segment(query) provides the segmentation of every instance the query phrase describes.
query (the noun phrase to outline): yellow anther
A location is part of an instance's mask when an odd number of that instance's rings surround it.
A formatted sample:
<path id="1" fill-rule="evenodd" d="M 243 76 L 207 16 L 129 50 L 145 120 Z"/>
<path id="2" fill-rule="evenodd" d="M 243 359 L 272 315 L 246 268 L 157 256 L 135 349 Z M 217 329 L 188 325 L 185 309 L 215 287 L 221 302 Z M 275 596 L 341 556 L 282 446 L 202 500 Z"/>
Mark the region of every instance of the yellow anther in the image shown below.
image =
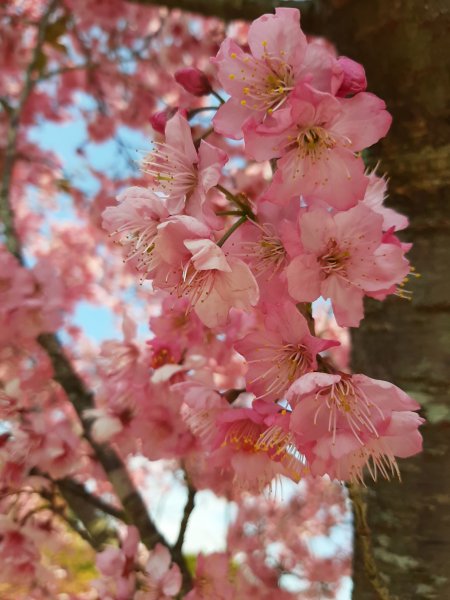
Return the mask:
<path id="1" fill-rule="evenodd" d="M 234 74 L 230 74 L 229 77 L 230 80 L 234 80 L 235 79 L 235 75 Z"/>
<path id="2" fill-rule="evenodd" d="M 262 46 L 265 47 L 266 47 L 268 42 L 265 40 L 263 41 L 262 42 Z"/>
<path id="3" fill-rule="evenodd" d="M 250 91 L 248 87 L 244 87 L 243 89 L 243 93 L 246 95 L 249 94 L 249 90 Z"/>
<path id="4" fill-rule="evenodd" d="M 231 58 L 234 59 L 237 57 L 236 52 L 235 54 L 234 52 L 230 54 Z"/>
<path id="5" fill-rule="evenodd" d="M 245 100 L 241 100 L 241 105 L 245 106 L 247 103 L 247 101 Z"/>

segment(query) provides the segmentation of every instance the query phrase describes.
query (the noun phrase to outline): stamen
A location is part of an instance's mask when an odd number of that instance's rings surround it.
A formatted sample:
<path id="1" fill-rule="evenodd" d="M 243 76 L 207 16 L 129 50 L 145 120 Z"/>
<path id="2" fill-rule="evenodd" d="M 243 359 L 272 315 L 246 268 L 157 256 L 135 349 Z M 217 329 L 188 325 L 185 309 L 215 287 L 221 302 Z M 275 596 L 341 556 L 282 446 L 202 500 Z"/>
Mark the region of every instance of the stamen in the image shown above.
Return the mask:
<path id="1" fill-rule="evenodd" d="M 346 269 L 346 264 L 350 256 L 349 250 L 345 249 L 339 248 L 335 239 L 329 240 L 325 254 L 318 258 L 318 262 L 322 270 L 326 277 L 330 276 L 332 274 L 336 274 L 345 277 L 347 276 Z"/>
<path id="2" fill-rule="evenodd" d="M 265 345 L 262 349 L 266 351 L 262 358 L 247 361 L 248 364 L 267 363 L 269 368 L 248 383 L 252 384 L 261 380 L 265 381 L 267 384 L 266 392 L 258 397 L 263 398 L 269 394 L 273 394 L 277 396 L 282 394 L 290 384 L 298 378 L 311 370 L 312 357 L 306 346 L 300 344 L 296 345 L 292 344 L 287 344 L 283 345 Z"/>
<path id="3" fill-rule="evenodd" d="M 182 150 L 164 143 L 154 142 L 154 151 L 141 160 L 141 170 L 154 178 L 158 184 L 160 189 L 170 195 L 187 195 L 192 192 L 197 183 L 197 171 L 195 165 L 188 160 Z"/>
<path id="4" fill-rule="evenodd" d="M 260 436 L 260 427 L 252 421 L 248 420 L 241 420 L 232 424 L 228 431 L 222 444 L 222 446 L 231 445 L 237 450 L 242 450 L 248 452 L 257 452 L 256 444 Z"/>
<path id="5" fill-rule="evenodd" d="M 270 272 L 269 281 L 282 268 L 286 260 L 286 251 L 281 241 L 274 231 L 271 231 L 271 226 L 267 224 L 260 226 L 262 234 L 258 241 L 252 242 L 245 242 L 241 245 L 244 251 L 241 255 L 252 263 L 253 271 L 258 277 Z"/>
<path id="6" fill-rule="evenodd" d="M 294 88 L 295 81 L 292 67 L 283 58 L 284 53 L 280 53 L 279 57 L 265 51 L 262 59 L 256 59 L 246 54 L 238 56 L 234 53 L 229 54 L 231 58 L 236 61 L 236 66 L 239 70 L 239 76 L 234 73 L 229 75 L 230 80 L 240 79 L 243 84 L 242 93 L 254 102 L 248 102 L 242 99 L 241 104 L 256 111 L 264 111 L 269 114 L 281 106 Z"/>
<path id="7" fill-rule="evenodd" d="M 362 391 L 347 379 L 342 379 L 337 383 L 322 389 L 317 392 L 315 398 L 319 404 L 314 416 L 314 424 L 316 424 L 320 413 L 325 407 L 329 410 L 328 423 L 328 431 L 333 432 L 333 445 L 336 439 L 337 420 L 339 416 L 344 416 L 350 429 L 357 440 L 363 447 L 363 441 L 360 434 L 364 431 L 377 438 L 379 437 L 378 431 L 372 421 L 372 409 L 377 410 L 382 418 L 383 414 L 381 409 L 371 402 Z"/>

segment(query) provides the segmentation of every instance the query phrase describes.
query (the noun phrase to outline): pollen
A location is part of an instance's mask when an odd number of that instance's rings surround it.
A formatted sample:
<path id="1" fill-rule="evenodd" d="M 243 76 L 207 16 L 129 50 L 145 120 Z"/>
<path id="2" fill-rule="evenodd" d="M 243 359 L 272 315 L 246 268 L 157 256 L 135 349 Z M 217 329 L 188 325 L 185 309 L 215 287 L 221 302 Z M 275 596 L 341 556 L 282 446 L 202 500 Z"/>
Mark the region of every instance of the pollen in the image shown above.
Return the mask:
<path id="1" fill-rule="evenodd" d="M 234 80 L 235 79 L 235 75 L 234 74 L 230 74 L 229 77 L 230 80 Z"/>
<path id="2" fill-rule="evenodd" d="M 241 105 L 244 106 L 248 103 L 247 102 L 246 100 L 241 100 Z"/>
<path id="3" fill-rule="evenodd" d="M 246 95 L 248 95 L 250 91 L 249 87 L 244 87 L 243 89 L 243 93 Z"/>
<path id="4" fill-rule="evenodd" d="M 409 274 L 404 278 L 402 282 L 398 284 L 397 288 L 394 294 L 402 299 L 406 300 L 411 301 L 413 296 L 413 291 L 406 288 L 405 287 L 406 284 L 409 283 L 411 277 L 421 278 L 421 274 L 416 272 L 415 267 L 411 266 Z"/>
<path id="5" fill-rule="evenodd" d="M 263 42 L 262 40 L 262 46 L 265 47 L 266 47 L 268 43 L 265 39 Z"/>
<path id="6" fill-rule="evenodd" d="M 230 56 L 232 59 L 236 59 L 237 56 L 236 53 L 235 54 L 234 52 L 230 54 Z"/>

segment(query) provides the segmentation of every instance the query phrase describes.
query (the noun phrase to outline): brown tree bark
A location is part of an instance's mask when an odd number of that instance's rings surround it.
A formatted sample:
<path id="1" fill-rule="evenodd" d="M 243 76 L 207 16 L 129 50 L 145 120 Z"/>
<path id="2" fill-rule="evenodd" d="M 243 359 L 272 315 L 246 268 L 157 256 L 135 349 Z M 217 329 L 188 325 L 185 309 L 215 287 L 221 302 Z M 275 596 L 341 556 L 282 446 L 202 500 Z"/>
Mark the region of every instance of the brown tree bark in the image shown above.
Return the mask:
<path id="1" fill-rule="evenodd" d="M 366 493 L 368 505 L 368 523 L 372 533 L 373 550 L 381 580 L 389 590 L 390 598 L 406 599 L 450 599 L 450 456 L 448 452 L 450 405 L 450 279 L 448 275 L 450 260 L 450 209 L 448 184 L 450 179 L 449 90 L 450 56 L 449 33 L 449 2 L 444 0 L 335 0 L 333 14 L 326 24 L 326 33 L 343 53 L 363 63 L 366 68 L 370 89 L 385 100 L 394 118 L 392 129 L 385 140 L 371 152 L 370 162 L 381 160 L 380 171 L 389 173 L 390 180 L 390 204 L 410 217 L 412 223 L 404 238 L 415 243 L 409 258 L 422 277 L 407 284 L 413 295 L 411 303 L 394 297 L 384 303 L 368 302 L 365 322 L 353 334 L 353 369 L 377 378 L 393 381 L 421 403 L 428 423 L 423 429 L 424 453 L 400 464 L 403 483 L 380 481 L 370 485 Z M 378 597 L 369 581 L 363 564 L 361 538 L 356 537 L 353 597 L 357 600 L 372 600 Z"/>

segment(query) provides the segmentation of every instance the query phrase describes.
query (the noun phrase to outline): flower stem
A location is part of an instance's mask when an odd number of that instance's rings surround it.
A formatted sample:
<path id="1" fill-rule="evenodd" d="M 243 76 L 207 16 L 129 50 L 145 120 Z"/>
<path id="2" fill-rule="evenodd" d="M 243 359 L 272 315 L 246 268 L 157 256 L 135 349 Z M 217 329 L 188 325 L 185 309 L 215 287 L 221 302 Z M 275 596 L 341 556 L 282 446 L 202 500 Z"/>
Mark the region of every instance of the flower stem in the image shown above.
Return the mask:
<path id="1" fill-rule="evenodd" d="M 216 187 L 220 192 L 224 194 L 228 201 L 238 206 L 241 212 L 246 215 L 252 220 L 256 221 L 256 218 L 244 194 L 234 194 L 221 185 L 217 183 Z"/>
<path id="2" fill-rule="evenodd" d="M 243 215 L 241 218 L 236 221 L 222 237 L 217 243 L 217 244 L 220 248 L 234 232 L 239 227 L 247 220 L 247 215 Z"/>

